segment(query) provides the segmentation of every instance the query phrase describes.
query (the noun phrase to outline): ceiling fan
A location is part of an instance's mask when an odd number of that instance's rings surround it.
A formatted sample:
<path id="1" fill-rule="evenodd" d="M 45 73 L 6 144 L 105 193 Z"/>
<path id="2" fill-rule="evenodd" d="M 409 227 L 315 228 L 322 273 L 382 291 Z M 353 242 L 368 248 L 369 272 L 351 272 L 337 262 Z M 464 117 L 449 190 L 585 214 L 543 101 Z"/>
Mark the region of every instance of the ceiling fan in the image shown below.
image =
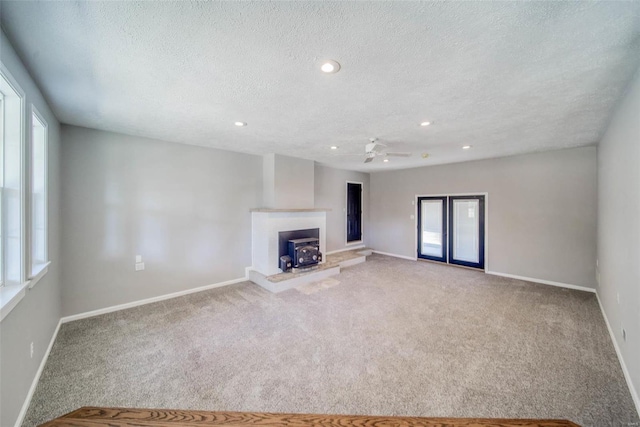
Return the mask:
<path id="1" fill-rule="evenodd" d="M 387 152 L 383 151 L 387 146 L 379 142 L 377 138 L 370 138 L 370 143 L 365 145 L 365 158 L 364 163 L 368 163 L 372 162 L 375 158 L 379 156 L 388 157 L 410 157 L 412 153 L 404 152 Z"/>

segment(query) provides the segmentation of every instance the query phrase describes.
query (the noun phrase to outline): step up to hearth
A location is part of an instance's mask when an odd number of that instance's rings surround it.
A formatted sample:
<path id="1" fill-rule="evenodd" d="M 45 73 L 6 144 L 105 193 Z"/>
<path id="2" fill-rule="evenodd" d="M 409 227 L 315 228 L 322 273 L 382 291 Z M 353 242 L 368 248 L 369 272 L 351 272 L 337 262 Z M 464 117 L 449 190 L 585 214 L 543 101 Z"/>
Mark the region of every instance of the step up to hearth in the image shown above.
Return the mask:
<path id="1" fill-rule="evenodd" d="M 310 283 L 322 280 L 340 273 L 341 268 L 352 266 L 366 261 L 366 256 L 371 255 L 372 250 L 367 248 L 360 248 L 351 250 L 332 253 L 325 257 L 325 262 L 311 270 L 282 273 L 266 276 L 257 271 L 249 269 L 249 280 L 266 289 L 274 293 L 280 292 Z"/>
<path id="2" fill-rule="evenodd" d="M 326 262 L 340 265 L 342 267 L 346 267 L 358 264 L 366 261 L 366 257 L 372 254 L 372 249 L 366 248 L 360 248 L 351 250 L 336 252 L 326 255 Z"/>

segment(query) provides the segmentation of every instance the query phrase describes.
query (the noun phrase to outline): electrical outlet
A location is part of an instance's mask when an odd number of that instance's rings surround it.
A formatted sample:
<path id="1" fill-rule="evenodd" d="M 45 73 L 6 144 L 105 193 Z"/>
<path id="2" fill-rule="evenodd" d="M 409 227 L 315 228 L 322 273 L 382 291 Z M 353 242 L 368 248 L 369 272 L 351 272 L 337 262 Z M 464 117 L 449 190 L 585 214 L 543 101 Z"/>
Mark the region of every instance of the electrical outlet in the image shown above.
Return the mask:
<path id="1" fill-rule="evenodd" d="M 136 263 L 141 263 L 142 261 L 142 256 L 140 255 L 136 255 L 135 260 Z"/>
<path id="2" fill-rule="evenodd" d="M 410 215 L 410 219 L 412 220 L 416 218 L 415 217 L 414 215 Z"/>
<path id="3" fill-rule="evenodd" d="M 145 269 L 145 264 L 141 262 L 142 263 L 136 263 L 135 266 L 135 271 L 141 271 Z"/>
<path id="4" fill-rule="evenodd" d="M 35 343 L 31 342 L 30 347 L 30 358 L 33 358 L 34 350 L 34 344 Z"/>

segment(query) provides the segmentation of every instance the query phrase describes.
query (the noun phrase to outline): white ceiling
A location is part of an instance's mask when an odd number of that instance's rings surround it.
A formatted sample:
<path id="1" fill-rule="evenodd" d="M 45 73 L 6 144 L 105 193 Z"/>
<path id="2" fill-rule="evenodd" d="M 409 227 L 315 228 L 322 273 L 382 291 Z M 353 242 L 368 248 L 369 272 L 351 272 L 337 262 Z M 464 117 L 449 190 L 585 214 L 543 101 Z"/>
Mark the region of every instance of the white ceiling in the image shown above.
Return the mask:
<path id="1" fill-rule="evenodd" d="M 616 103 L 640 62 L 640 1 L 631 2 L 113 2 L 1 2 L 1 24 L 62 123 L 257 154 L 272 152 L 310 159 L 335 167 L 366 171 L 430 165 L 598 143 Z M 364 156 L 346 155 L 363 153 L 369 137 L 377 137 L 393 151 L 412 151 L 414 156 L 363 164 Z M 322 59 L 336 59 L 342 66 L 340 73 L 327 75 L 318 70 Z M 418 124 L 427 119 L 434 124 L 423 129 Z M 245 128 L 234 127 L 237 120 L 249 123 Z M 426 161 L 419 155 L 425 151 L 431 155 Z M 469 150 L 460 150 L 465 143 L 474 146 Z M 335 152 L 328 149 L 333 144 L 341 147 Z"/>

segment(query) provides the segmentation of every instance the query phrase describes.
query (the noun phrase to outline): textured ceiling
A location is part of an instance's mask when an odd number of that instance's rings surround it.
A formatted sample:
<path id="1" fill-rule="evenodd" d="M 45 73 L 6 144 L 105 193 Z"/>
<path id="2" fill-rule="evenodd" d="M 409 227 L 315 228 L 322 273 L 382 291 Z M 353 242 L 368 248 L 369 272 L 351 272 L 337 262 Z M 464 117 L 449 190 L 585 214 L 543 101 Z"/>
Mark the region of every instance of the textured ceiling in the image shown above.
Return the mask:
<path id="1" fill-rule="evenodd" d="M 310 159 L 332 166 L 364 171 L 430 165 L 598 143 L 617 101 L 640 63 L 640 2 L 93 2 L 0 2 L 0 8 L 3 28 L 63 123 L 256 154 L 272 152 Z M 370 137 L 377 137 L 393 151 L 411 151 L 413 156 L 363 164 L 364 156 L 364 146 Z M 322 59 L 335 59 L 343 65 L 340 73 L 327 75 L 318 70 Z M 418 123 L 430 119 L 434 125 L 422 129 Z M 247 127 L 234 127 L 234 121 L 248 122 Z M 469 150 L 460 150 L 465 143 L 474 146 Z"/>

